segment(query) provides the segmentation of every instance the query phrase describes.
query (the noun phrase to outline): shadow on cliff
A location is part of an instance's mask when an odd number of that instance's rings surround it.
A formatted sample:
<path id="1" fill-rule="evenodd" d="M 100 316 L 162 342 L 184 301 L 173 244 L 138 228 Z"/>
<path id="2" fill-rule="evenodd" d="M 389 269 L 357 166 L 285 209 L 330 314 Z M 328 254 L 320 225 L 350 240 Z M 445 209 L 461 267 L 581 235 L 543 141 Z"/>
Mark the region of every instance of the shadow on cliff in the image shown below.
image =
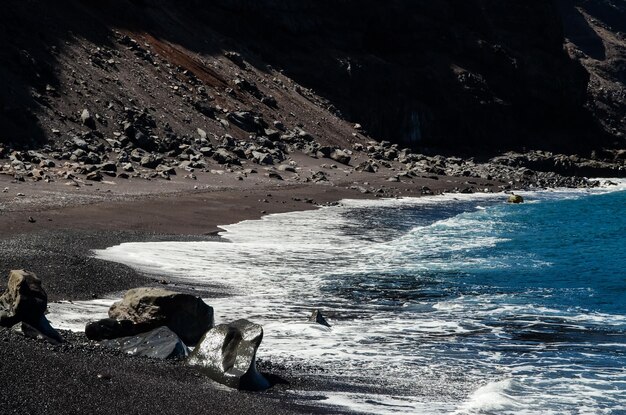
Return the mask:
<path id="1" fill-rule="evenodd" d="M 606 49 L 602 39 L 589 24 L 582 13 L 576 6 L 575 0 L 558 0 L 557 4 L 562 17 L 564 26 L 566 30 L 566 34 L 570 41 L 577 45 L 583 53 L 592 58 L 598 60 L 602 60 L 606 59 Z"/>
<path id="2" fill-rule="evenodd" d="M 66 43 L 79 36 L 97 45 L 110 45 L 112 27 L 149 36 L 203 55 L 214 55 L 230 49 L 241 53 L 249 63 L 264 71 L 269 64 L 329 100 L 346 119 L 363 124 L 374 137 L 410 145 L 466 153 L 526 147 L 575 150 L 599 144 L 594 121 L 584 108 L 588 74 L 562 51 L 563 37 L 558 14 L 551 2 L 518 0 L 503 5 L 497 0 L 439 1 L 413 0 L 374 1 L 288 0 L 225 0 L 176 2 L 172 0 L 64 0 L 56 2 L 8 0 L 0 17 L 0 34 L 3 45 L 0 52 L 0 140 L 23 143 L 43 142 L 49 133 L 37 125 L 37 110 L 48 104 L 46 96 L 58 92 L 57 59 Z"/>

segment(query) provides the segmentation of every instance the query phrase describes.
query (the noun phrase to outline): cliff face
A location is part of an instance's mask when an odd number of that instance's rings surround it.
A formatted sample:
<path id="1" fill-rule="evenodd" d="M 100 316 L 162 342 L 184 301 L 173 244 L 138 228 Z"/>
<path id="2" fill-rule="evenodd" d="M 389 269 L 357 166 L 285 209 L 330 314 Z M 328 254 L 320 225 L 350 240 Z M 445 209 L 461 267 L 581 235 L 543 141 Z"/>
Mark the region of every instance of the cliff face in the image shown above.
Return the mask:
<path id="1" fill-rule="evenodd" d="M 593 134 L 592 120 L 584 108 L 588 76 L 581 65 L 569 58 L 563 49 L 563 34 L 557 9 L 552 2 L 476 0 L 470 1 L 343 1 L 220 1 L 211 24 L 223 33 L 238 40 L 272 64 L 285 69 L 287 74 L 328 97 L 344 116 L 363 123 L 375 136 L 413 144 L 447 147 L 485 148 L 519 146 L 574 146 L 584 143 L 586 133 Z"/>
<path id="2" fill-rule="evenodd" d="M 563 19 L 567 50 L 572 58 L 580 62 L 590 74 L 590 81 L 588 85 L 588 107 L 604 130 L 612 135 L 616 144 L 624 147 L 624 134 L 626 134 L 626 0 L 559 0 L 559 9 Z"/>
<path id="3" fill-rule="evenodd" d="M 200 101 L 196 89 L 186 94 L 171 94 L 171 74 L 163 73 L 164 64 L 189 72 L 207 88 L 209 97 L 225 108 L 249 107 L 274 118 L 291 113 L 293 124 L 313 124 L 323 138 L 346 141 L 352 134 L 346 126 L 359 122 L 372 137 L 450 152 L 474 153 L 527 147 L 570 151 L 617 142 L 622 123 L 606 120 L 608 112 L 595 93 L 589 93 L 589 68 L 603 68 L 592 72 L 591 84 L 610 72 L 616 85 L 624 85 L 623 69 L 612 72 L 615 60 L 594 66 L 564 49 L 563 25 L 573 5 L 541 0 L 472 0 L 462 1 L 392 0 L 383 2 L 372 0 L 226 0 L 177 2 L 169 0 L 104 1 L 70 0 L 55 2 L 9 0 L 0 18 L 0 34 L 3 46 L 0 50 L 0 140 L 43 143 L 50 135 L 51 128 L 60 124 L 71 131 L 81 108 L 89 104 L 113 120 L 116 116 L 103 103 L 132 101 L 145 108 L 168 108 L 168 126 L 183 133 L 191 118 L 199 123 L 203 114 L 185 115 L 187 106 Z M 237 65 L 224 59 L 223 51 L 236 51 L 246 63 L 242 70 L 259 92 L 227 93 L 241 89 Z M 137 64 L 138 51 L 118 41 L 127 34 L 160 63 L 153 65 Z M 255 103 L 262 94 L 278 100 L 275 109 Z M 582 7 L 603 3 L 589 0 Z M 137 79 L 150 84 L 137 86 Z"/>

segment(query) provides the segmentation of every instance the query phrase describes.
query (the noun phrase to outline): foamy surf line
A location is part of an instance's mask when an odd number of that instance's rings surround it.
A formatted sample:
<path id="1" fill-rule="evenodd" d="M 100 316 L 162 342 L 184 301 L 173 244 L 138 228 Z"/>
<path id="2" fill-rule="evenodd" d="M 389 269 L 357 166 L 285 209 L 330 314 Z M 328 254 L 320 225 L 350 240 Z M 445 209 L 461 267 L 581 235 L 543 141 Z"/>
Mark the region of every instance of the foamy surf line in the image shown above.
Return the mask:
<path id="1" fill-rule="evenodd" d="M 509 318 L 509 324 L 524 328 L 558 319 L 564 327 L 608 326 L 618 333 L 625 325 L 623 316 L 597 314 L 592 315 L 511 304 L 514 299 L 501 294 L 486 293 L 474 296 L 447 294 L 456 288 L 440 277 L 468 267 L 505 266 L 495 258 L 473 258 L 466 253 L 507 242 L 496 231 L 506 225 L 506 218 L 495 206 L 503 205 L 506 194 L 449 194 L 411 199 L 351 200 L 317 210 L 269 215 L 261 219 L 223 226 L 225 242 L 184 242 L 128 243 L 94 252 L 98 258 L 122 263 L 151 274 L 166 275 L 174 281 L 190 284 L 203 282 L 227 284 L 233 296 L 207 300 L 215 309 L 217 323 L 245 317 L 263 325 L 266 333 L 258 357 L 287 365 L 320 368 L 326 373 L 356 385 L 369 384 L 386 389 L 388 393 L 321 391 L 327 398 L 324 405 L 366 413 L 571 413 L 563 410 L 552 412 L 541 403 L 553 400 L 564 409 L 576 404 L 576 393 L 591 396 L 603 390 L 611 410 L 619 408 L 617 402 L 626 401 L 626 393 L 618 385 L 626 385 L 626 379 L 602 368 L 600 384 L 580 380 L 572 383 L 556 370 L 568 363 L 557 356 L 544 357 L 540 348 L 510 341 L 507 327 L 492 322 Z M 51 304 L 53 323 L 59 327 L 83 331 L 85 322 L 104 316 L 114 297 L 105 300 Z M 531 203 L 625 190 L 626 180 L 616 186 L 592 189 L 558 189 L 551 191 L 517 192 Z M 309 312 L 317 307 L 326 312 L 333 327 L 326 329 L 305 322 Z M 533 366 L 540 357 L 554 379 L 547 380 L 523 368 Z M 510 363 L 507 350 L 519 350 L 528 356 Z M 550 265 L 541 261 L 523 258 L 522 266 L 544 267 Z M 517 395 L 525 395 L 532 404 L 521 409 Z M 590 413 L 599 408 L 590 397 Z M 569 383 L 570 392 L 562 392 L 561 385 Z M 567 347 L 586 347 L 571 341 Z"/>

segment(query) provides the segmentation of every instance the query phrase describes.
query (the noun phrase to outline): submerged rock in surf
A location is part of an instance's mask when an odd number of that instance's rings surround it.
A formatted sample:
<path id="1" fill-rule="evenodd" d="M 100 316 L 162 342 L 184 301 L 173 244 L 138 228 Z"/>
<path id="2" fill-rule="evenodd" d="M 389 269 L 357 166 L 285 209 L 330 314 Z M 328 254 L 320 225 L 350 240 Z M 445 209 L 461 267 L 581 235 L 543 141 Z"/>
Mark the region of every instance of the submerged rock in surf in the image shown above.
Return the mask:
<path id="1" fill-rule="evenodd" d="M 107 347 L 120 350 L 133 356 L 141 356 L 159 359 L 181 359 L 187 357 L 189 353 L 189 349 L 176 334 L 167 327 L 163 326 L 149 332 L 140 334 L 133 336 L 101 341 L 100 345 Z"/>
<path id="2" fill-rule="evenodd" d="M 514 194 L 511 194 L 508 198 L 507 202 L 510 203 L 515 204 L 519 204 L 524 202 L 524 200 L 522 196 Z"/>
<path id="3" fill-rule="evenodd" d="M 206 333 L 189 358 L 188 363 L 200 367 L 202 372 L 213 380 L 230 387 L 242 390 L 260 391 L 268 388 L 271 383 L 256 369 L 256 352 L 263 338 L 263 331 L 262 327 L 247 320 L 242 319 L 231 323 L 218 325 Z"/>
<path id="4" fill-rule="evenodd" d="M 331 326 L 327 321 L 325 317 L 321 312 L 321 311 L 317 309 L 312 312 L 312 313 L 308 320 L 310 322 L 322 325 L 327 327 L 331 327 Z"/>

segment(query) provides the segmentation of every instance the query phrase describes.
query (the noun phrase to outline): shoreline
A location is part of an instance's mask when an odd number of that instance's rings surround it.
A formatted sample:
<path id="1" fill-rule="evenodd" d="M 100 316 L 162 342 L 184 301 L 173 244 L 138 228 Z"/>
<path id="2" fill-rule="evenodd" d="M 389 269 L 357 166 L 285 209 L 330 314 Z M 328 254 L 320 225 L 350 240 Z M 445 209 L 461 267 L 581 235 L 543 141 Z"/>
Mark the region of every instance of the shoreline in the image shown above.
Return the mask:
<path id="1" fill-rule="evenodd" d="M 125 242 L 215 239 L 219 224 L 259 218 L 266 214 L 315 209 L 316 204 L 303 200 L 305 194 L 319 204 L 335 203 L 343 199 L 375 199 L 374 195 L 361 193 L 353 189 L 309 184 L 308 185 L 250 189 L 243 193 L 237 189 L 158 196 L 153 194 L 141 199 L 44 209 L 35 205 L 32 211 L 11 212 L 0 215 L 0 262 L 9 269 L 25 267 L 42 277 L 50 301 L 90 299 L 142 285 L 160 285 L 158 279 L 134 270 L 127 266 L 94 258 L 90 253 L 91 249 L 104 248 Z M 133 358 L 103 350 L 79 335 L 71 336 L 72 343 L 56 347 L 20 338 L 5 330 L 0 332 L 0 357 L 3 361 L 0 378 L 11 379 L 11 385 L 1 385 L 6 392 L 6 399 L 15 400 L 21 390 L 47 391 L 46 405 L 54 410 L 41 412 L 31 406 L 28 412 L 45 413 L 72 413 L 76 411 L 87 411 L 93 413 L 112 413 L 100 399 L 103 385 L 117 384 L 114 397 L 126 396 L 120 390 L 133 387 L 141 382 L 149 369 L 156 369 L 160 376 L 174 382 L 178 396 L 185 396 L 186 401 L 182 406 L 173 404 L 164 413 L 185 410 L 205 413 L 209 410 L 201 405 L 218 400 L 228 401 L 233 393 L 242 398 L 236 407 L 221 408 L 229 413 L 257 413 L 271 408 L 272 413 L 342 413 L 335 408 L 308 407 L 297 403 L 292 390 L 311 391 L 319 390 L 315 385 L 329 386 L 327 378 L 316 376 L 294 376 L 289 369 L 263 362 L 261 368 L 285 379 L 290 385 L 278 384 L 267 393 L 253 394 L 222 390 L 216 385 L 197 376 L 192 369 L 180 364 Z M 73 390 L 72 382 L 55 377 L 53 382 L 46 373 L 68 373 L 68 368 L 85 380 L 88 396 L 99 396 L 88 402 L 78 402 L 65 396 Z M 150 406 L 166 393 L 161 385 L 156 386 L 152 377 L 151 388 L 142 387 L 142 397 L 136 396 L 147 411 L 154 411 L 158 407 Z M 16 221 L 36 211 L 39 217 L 50 216 L 53 220 L 39 220 L 34 223 Z M 145 218 L 133 216 L 132 212 L 141 212 L 149 207 L 160 212 L 159 216 Z M 219 287 L 205 287 L 197 294 L 202 296 L 219 295 Z M 120 410 L 130 410 L 135 403 L 126 398 L 117 400 Z M 207 396 L 189 396 L 189 388 L 200 388 Z M 332 388 L 350 393 L 350 388 L 338 381 Z M 444 185 L 437 192 L 452 191 L 458 182 Z M 60 396 L 65 408 L 58 407 L 50 395 Z M 166 211 L 173 205 L 180 207 L 177 211 Z M 105 367 L 105 383 L 99 376 Z M 27 373 L 16 379 L 11 373 Z M 298 402 L 321 397 L 298 398 Z M 0 409 L 9 404 L 0 401 Z M 207 212 L 214 213 L 210 218 L 206 218 Z M 85 228 L 94 225 L 90 232 Z"/>
<path id="2" fill-rule="evenodd" d="M 266 214 L 317 208 L 316 204 L 333 203 L 345 198 L 375 197 L 338 185 L 252 186 L 242 189 L 196 191 L 159 195 L 152 191 L 140 196 L 122 195 L 118 200 L 104 201 L 82 205 L 84 198 L 71 198 L 61 207 L 47 203 L 48 189 L 27 184 L 19 184 L 19 192 L 35 200 L 27 201 L 26 208 L 0 213 L 0 260 L 5 276 L 9 269 L 26 268 L 40 276 L 51 302 L 62 300 L 87 300 L 139 286 L 161 285 L 155 279 L 122 265 L 93 258 L 89 251 L 131 241 L 179 240 L 203 240 L 214 238 L 220 224 L 259 218 Z M 22 404 L 23 413 L 108 413 L 124 411 L 175 413 L 213 413 L 215 409 L 223 413 L 342 413 L 338 410 L 300 404 L 290 390 L 317 390 L 318 377 L 293 377 L 289 369 L 268 364 L 269 373 L 283 377 L 290 384 L 278 384 L 265 393 L 254 394 L 223 390 L 220 386 L 198 376 L 194 369 L 180 364 L 135 358 L 103 350 L 80 334 L 70 337 L 71 343 L 55 346 L 22 338 L 5 330 L 0 330 L 0 358 L 3 362 L 0 377 L 3 391 L 0 408 L 12 408 L 26 390 L 40 401 Z M 164 407 L 158 403 L 170 394 L 177 397 Z M 73 399 L 77 389 L 90 400 Z M 114 410 L 103 393 L 115 398 Z M 197 294 L 204 296 L 215 291 L 214 287 Z M 298 401 L 316 400 L 322 398 L 313 396 Z M 67 378 L 71 372 L 80 382 Z M 155 211 L 157 215 L 146 215 L 145 211 Z M 136 391 L 129 397 L 125 390 Z M 60 192 L 67 192 L 64 188 L 56 185 Z M 231 396 L 238 396 L 235 404 Z M 32 216 L 37 222 L 28 222 Z M 158 380 L 152 373 L 156 369 Z"/>

